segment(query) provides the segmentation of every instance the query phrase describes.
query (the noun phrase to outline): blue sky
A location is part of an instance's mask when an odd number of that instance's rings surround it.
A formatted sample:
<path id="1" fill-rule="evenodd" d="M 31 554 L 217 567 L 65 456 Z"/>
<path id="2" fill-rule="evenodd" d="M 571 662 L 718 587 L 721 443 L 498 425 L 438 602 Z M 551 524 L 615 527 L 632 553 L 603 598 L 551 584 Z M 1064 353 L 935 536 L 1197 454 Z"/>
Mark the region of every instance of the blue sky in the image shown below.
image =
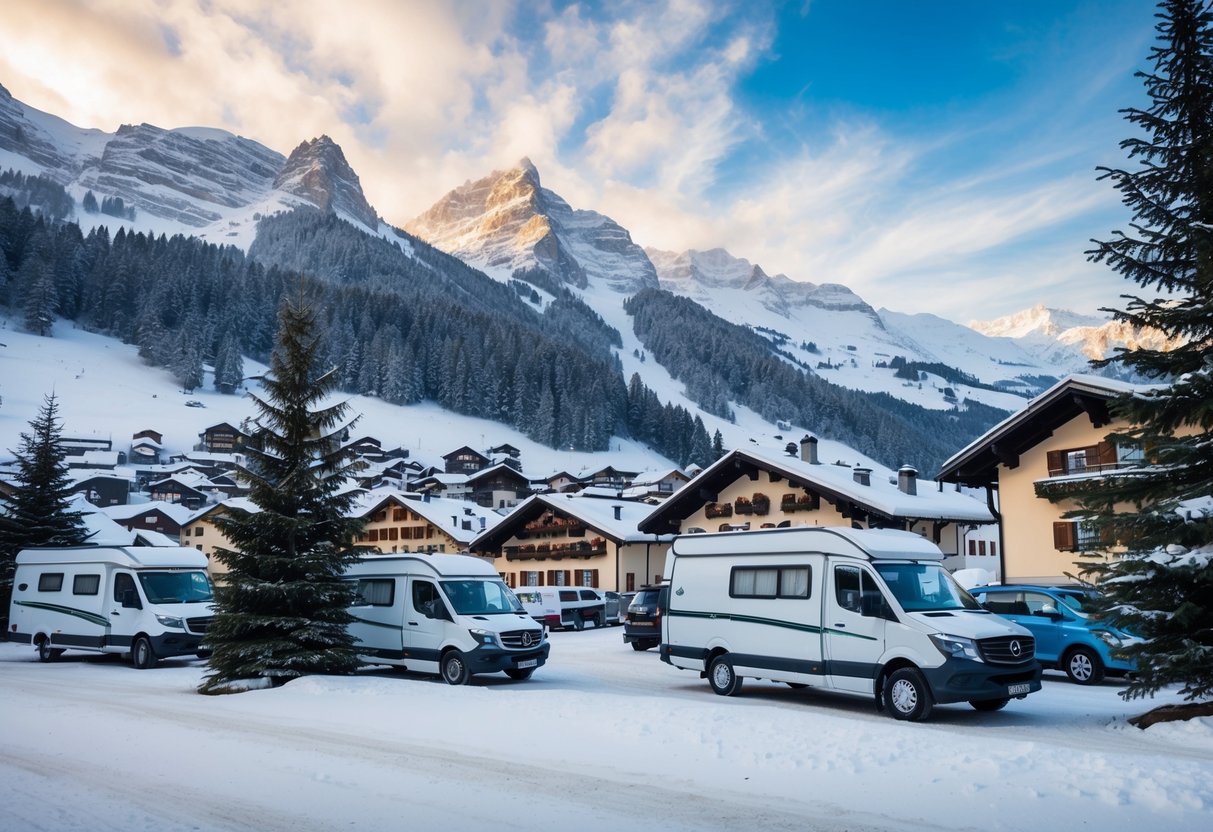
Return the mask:
<path id="1" fill-rule="evenodd" d="M 18 99 L 82 125 L 110 130 L 125 122 L 223 127 L 287 153 L 301 141 L 325 132 L 341 143 L 373 203 L 387 219 L 401 225 L 457 185 L 530 157 L 548 186 L 577 206 L 608 214 L 628 228 L 639 243 L 669 250 L 719 247 L 797 280 L 845 283 L 874 305 L 906 312 L 937 312 L 960 322 L 1004 314 L 1039 303 L 1091 313 L 1134 287 L 1082 255 L 1091 237 L 1102 237 L 1129 219 L 1109 185 L 1096 181 L 1095 166 L 1124 162 L 1117 143 L 1130 133 L 1117 109 L 1146 101 L 1138 78 L 1154 39 L 1154 5 L 1144 0 L 983 2 L 823 0 L 808 2 L 449 2 L 353 0 L 340 6 L 318 0 L 258 4 L 239 0 L 8 0 L 0 25 L 0 80 Z"/>

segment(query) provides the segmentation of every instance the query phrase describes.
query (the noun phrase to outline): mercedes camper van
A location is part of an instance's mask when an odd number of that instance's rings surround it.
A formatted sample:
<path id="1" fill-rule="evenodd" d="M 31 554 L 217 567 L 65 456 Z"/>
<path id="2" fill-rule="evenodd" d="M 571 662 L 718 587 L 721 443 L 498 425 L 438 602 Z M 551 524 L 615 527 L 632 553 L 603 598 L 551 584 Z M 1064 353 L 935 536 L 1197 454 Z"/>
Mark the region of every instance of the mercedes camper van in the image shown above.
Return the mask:
<path id="1" fill-rule="evenodd" d="M 413 671 L 439 674 L 451 685 L 467 684 L 473 675 L 503 671 L 512 679 L 524 680 L 546 661 L 550 649 L 543 626 L 533 620 L 488 562 L 472 556 L 443 554 L 365 556 L 346 570 L 346 578 L 357 582 L 357 598 L 349 610 L 356 620 L 349 627 L 364 661 L 401 667 Z"/>
<path id="2" fill-rule="evenodd" d="M 927 717 L 935 704 L 967 702 L 979 710 L 992 711 L 1041 688 L 1041 666 L 1035 659 L 1032 633 L 983 609 L 942 567 L 942 551 L 922 537 L 905 531 L 803 527 L 679 536 L 674 542 L 665 562 L 670 604 L 663 620 L 661 659 L 678 668 L 699 671 L 718 695 L 737 694 L 746 676 L 870 697 L 898 719 L 917 720 Z"/>
<path id="3" fill-rule="evenodd" d="M 25 549 L 17 554 L 7 640 L 36 646 L 40 660 L 50 661 L 69 649 L 109 653 L 129 653 L 134 667 L 142 669 L 153 667 L 158 659 L 197 654 L 214 612 L 211 583 L 206 572 L 207 558 L 196 549 L 180 547 L 82 547 Z"/>

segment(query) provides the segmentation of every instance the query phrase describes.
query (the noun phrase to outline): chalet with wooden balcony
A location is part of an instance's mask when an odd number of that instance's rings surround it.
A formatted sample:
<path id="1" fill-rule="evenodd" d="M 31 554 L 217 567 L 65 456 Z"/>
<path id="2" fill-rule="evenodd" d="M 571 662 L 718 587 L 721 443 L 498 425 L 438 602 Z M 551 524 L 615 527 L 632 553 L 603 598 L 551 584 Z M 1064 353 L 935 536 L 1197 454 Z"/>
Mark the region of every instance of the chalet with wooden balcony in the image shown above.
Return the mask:
<path id="1" fill-rule="evenodd" d="M 446 474 L 471 474 L 481 470 L 491 463 L 490 458 L 467 446 L 464 446 L 443 456 Z"/>
<path id="2" fill-rule="evenodd" d="M 497 571 L 510 586 L 545 585 L 593 586 L 606 590 L 631 591 L 660 577 L 672 535 L 647 534 L 639 531 L 636 524 L 652 509 L 648 504 L 619 498 L 618 494 L 590 489 L 575 495 L 546 493 L 531 496 L 497 525 L 471 542 L 472 552 L 494 558 Z"/>
<path id="3" fill-rule="evenodd" d="M 504 463 L 500 463 L 467 476 L 466 484 L 469 490 L 467 498 L 482 507 L 491 509 L 512 508 L 532 493 L 529 479 L 512 466 Z"/>
<path id="4" fill-rule="evenodd" d="M 888 528 L 916 532 L 940 546 L 947 557 L 944 564 L 951 568 L 970 565 L 963 561 L 965 536 L 979 526 L 996 522 L 988 506 L 958 488 L 919 478 L 916 470 L 907 465 L 895 474 L 866 466 L 819 462 L 817 438 L 807 436 L 801 440 L 799 457 L 756 449 L 736 449 L 710 465 L 653 510 L 639 523 L 640 532 L 655 534 L 681 534 L 795 526 L 840 526 L 854 528 Z"/>
<path id="5" fill-rule="evenodd" d="M 1033 583 L 1060 582 L 1078 571 L 1079 554 L 1102 545 L 1091 526 L 1062 515 L 1079 508 L 1074 491 L 1091 479 L 1117 475 L 1148 463 L 1140 446 L 1116 446 L 1105 439 L 1111 433 L 1132 427 L 1109 414 L 1109 403 L 1123 393 L 1148 388 L 1110 379 L 1087 375 L 1070 375 L 1035 398 L 1022 410 L 997 425 L 944 463 L 940 479 L 986 490 L 999 512 L 1004 581 Z"/>
<path id="6" fill-rule="evenodd" d="M 374 548 L 383 553 L 456 553 L 467 551 L 474 538 L 496 525 L 501 519 L 500 515 L 463 500 L 454 500 L 386 489 L 381 489 L 360 495 L 352 514 L 365 519 L 366 525 L 357 542 L 361 546 Z"/>
<path id="7" fill-rule="evenodd" d="M 238 428 L 228 423 L 224 422 L 208 427 L 199 434 L 199 446 L 201 450 L 214 453 L 236 453 L 244 444 L 248 438 L 246 434 Z"/>

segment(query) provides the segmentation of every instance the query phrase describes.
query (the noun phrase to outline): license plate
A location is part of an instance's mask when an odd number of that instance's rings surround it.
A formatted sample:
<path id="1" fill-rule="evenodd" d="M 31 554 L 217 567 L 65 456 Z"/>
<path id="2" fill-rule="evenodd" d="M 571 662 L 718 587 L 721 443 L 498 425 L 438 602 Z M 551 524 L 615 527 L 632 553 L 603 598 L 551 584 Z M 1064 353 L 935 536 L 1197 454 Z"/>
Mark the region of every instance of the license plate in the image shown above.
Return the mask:
<path id="1" fill-rule="evenodd" d="M 538 663 L 536 659 L 531 659 L 527 660 L 524 660 L 517 663 L 517 668 L 527 668 L 536 667 Z"/>
<path id="2" fill-rule="evenodd" d="M 1008 685 L 1008 695 L 1012 696 L 1029 693 L 1031 688 L 1030 684 L 1025 683 L 1021 684 Z"/>

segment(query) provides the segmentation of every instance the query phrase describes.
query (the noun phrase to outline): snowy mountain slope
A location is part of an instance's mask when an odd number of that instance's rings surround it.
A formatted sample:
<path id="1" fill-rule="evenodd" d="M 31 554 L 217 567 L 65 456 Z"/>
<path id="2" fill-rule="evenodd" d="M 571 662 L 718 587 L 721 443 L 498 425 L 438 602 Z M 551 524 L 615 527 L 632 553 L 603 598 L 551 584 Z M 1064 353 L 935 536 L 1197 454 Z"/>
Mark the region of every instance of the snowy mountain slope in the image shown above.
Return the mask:
<path id="1" fill-rule="evenodd" d="M 662 289 L 690 298 L 721 317 L 746 324 L 767 336 L 780 348 L 831 382 L 856 390 L 887 393 L 920 406 L 937 409 L 951 408 L 958 399 L 969 398 L 1000 409 L 1015 410 L 1023 405 L 1023 398 L 1007 392 L 960 385 L 936 376 L 922 385 L 895 377 L 893 368 L 881 367 L 899 356 L 911 361 L 943 364 L 965 372 L 988 384 L 1007 382 L 1013 390 L 1016 376 L 1051 374 L 1051 368 L 1038 364 L 1004 338 L 1000 343 L 946 320 L 930 315 L 909 316 L 877 311 L 843 285 L 799 283 L 783 275 L 769 276 L 760 268 L 721 249 L 677 253 L 646 249 L 658 270 Z M 953 396 L 945 397 L 945 388 L 951 388 Z"/>
<path id="2" fill-rule="evenodd" d="M 522 159 L 516 168 L 496 172 L 452 190 L 422 215 L 405 224 L 404 229 L 443 250 L 489 272 L 509 274 L 519 269 L 537 268 L 574 287 L 585 288 L 591 278 L 602 281 L 621 293 L 657 285 L 657 273 L 641 248 L 632 242 L 629 232 L 609 218 L 592 211 L 573 209 L 566 201 L 552 191 L 542 187 L 538 172 L 529 159 Z"/>
<path id="3" fill-rule="evenodd" d="M 168 455 L 190 450 L 206 427 L 225 421 L 236 425 L 255 414 L 252 403 L 242 395 L 224 395 L 212 390 L 209 371 L 205 388 L 184 392 L 165 368 L 150 367 L 138 357 L 137 347 L 74 327 L 67 321 L 56 322 L 53 338 L 39 337 L 22 331 L 13 319 L 0 317 L 0 461 L 9 457 L 50 392 L 56 394 L 65 436 L 109 438 L 115 450 L 128 450 L 132 434 L 148 428 L 162 433 Z M 360 416 L 355 433 L 378 437 L 386 447 L 402 447 L 425 464 L 441 465 L 443 455 L 465 444 L 481 450 L 506 443 L 520 448 L 524 473 L 541 477 L 561 469 L 580 476 L 610 465 L 623 470 L 642 471 L 668 470 L 674 464 L 640 444 L 620 437 L 613 440 L 609 451 L 594 453 L 549 448 L 500 423 L 454 414 L 430 403 L 401 407 L 367 396 L 337 396 L 351 405 L 349 417 Z M 809 430 L 804 425 L 780 434 L 761 418 L 742 409 L 734 424 L 705 415 L 708 431 L 721 430 L 726 447 L 759 446 L 776 452 Z M 822 458 L 839 459 L 891 476 L 892 470 L 838 442 L 821 439 Z M 652 372 L 645 377 L 661 398 L 694 408 L 678 394 L 677 382 Z M 266 368 L 245 358 L 245 376 L 256 376 Z M 203 406 L 185 406 L 190 401 Z"/>

